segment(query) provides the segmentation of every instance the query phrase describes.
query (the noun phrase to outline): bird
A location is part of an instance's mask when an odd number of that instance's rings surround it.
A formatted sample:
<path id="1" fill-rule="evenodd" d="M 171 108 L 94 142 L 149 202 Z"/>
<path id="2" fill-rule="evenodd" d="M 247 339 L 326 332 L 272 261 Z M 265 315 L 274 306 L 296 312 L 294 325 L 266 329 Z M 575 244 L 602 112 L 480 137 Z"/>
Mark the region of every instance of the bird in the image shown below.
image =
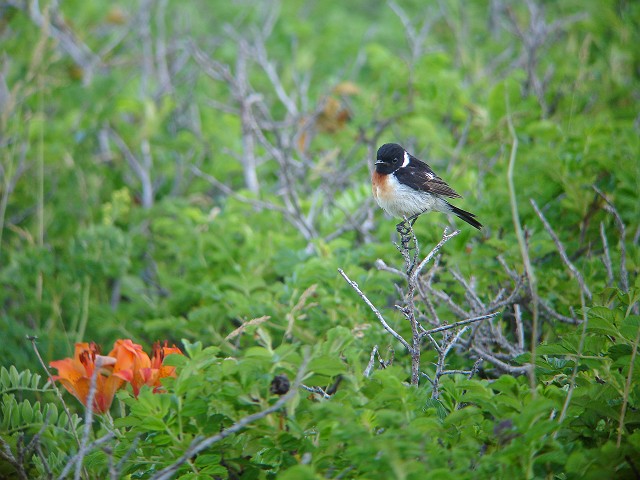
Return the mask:
<path id="1" fill-rule="evenodd" d="M 385 211 L 393 216 L 406 219 L 397 225 L 398 232 L 407 234 L 406 221 L 409 220 L 412 226 L 421 214 L 436 211 L 448 214 L 453 213 L 467 223 L 479 230 L 484 226 L 476 219 L 474 214 L 461 209 L 449 203 L 446 198 L 461 198 L 461 196 L 433 171 L 429 165 L 410 154 L 406 149 L 395 143 L 388 143 L 381 146 L 377 152 L 377 158 L 372 176 L 372 191 L 377 204 Z"/>

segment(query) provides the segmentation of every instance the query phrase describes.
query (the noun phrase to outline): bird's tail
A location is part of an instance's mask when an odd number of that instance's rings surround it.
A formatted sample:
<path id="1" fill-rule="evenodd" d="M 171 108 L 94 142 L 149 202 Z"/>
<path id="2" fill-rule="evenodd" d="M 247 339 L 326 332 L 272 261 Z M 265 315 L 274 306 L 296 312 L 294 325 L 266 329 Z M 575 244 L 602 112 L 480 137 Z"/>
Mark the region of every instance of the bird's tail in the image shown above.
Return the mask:
<path id="1" fill-rule="evenodd" d="M 452 213 L 453 213 L 460 218 L 475 228 L 479 230 L 484 226 L 475 219 L 475 215 L 471 213 L 461 209 L 449 204 Z"/>

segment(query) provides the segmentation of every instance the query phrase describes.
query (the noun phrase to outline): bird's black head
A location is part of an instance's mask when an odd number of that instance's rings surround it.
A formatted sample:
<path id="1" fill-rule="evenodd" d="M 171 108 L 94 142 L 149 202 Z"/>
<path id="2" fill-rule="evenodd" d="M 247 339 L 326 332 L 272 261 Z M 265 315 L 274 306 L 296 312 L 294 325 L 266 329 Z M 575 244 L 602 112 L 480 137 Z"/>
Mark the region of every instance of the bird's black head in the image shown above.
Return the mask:
<path id="1" fill-rule="evenodd" d="M 390 174 L 403 167 L 409 162 L 409 155 L 400 145 L 392 143 L 382 145 L 378 150 L 375 166 L 376 172 L 383 175 Z"/>

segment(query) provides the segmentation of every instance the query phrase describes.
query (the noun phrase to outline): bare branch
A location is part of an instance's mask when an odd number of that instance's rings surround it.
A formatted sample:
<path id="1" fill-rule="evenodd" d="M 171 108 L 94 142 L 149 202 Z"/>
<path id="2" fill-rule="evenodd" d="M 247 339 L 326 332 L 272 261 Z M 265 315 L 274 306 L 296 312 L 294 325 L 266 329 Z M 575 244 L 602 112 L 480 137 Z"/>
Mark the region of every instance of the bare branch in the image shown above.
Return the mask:
<path id="1" fill-rule="evenodd" d="M 57 41 L 63 51 L 67 53 L 72 59 L 83 71 L 83 80 L 86 86 L 91 82 L 95 68 L 101 63 L 100 57 L 94 54 L 89 47 L 85 44 L 76 36 L 71 27 L 58 12 L 57 7 L 57 2 L 51 2 L 47 7 L 44 13 L 40 10 L 39 0 L 9 0 L 8 4 L 27 13 L 31 21 L 42 30 L 50 37 Z"/>
<path id="2" fill-rule="evenodd" d="M 519 367 L 510 365 L 500 360 L 493 355 L 483 350 L 476 346 L 471 346 L 472 350 L 480 356 L 484 360 L 492 364 L 501 370 L 508 373 L 513 374 L 523 374 L 527 373 L 532 368 L 530 365 Z"/>
<path id="3" fill-rule="evenodd" d="M 507 119 L 509 131 L 512 138 L 512 144 L 508 167 L 507 179 L 511 209 L 514 227 L 529 284 L 529 288 L 532 296 L 532 307 L 533 311 L 532 326 L 531 351 L 532 361 L 535 365 L 536 357 L 536 347 L 538 339 L 538 308 L 539 300 L 536 279 L 530 258 L 519 216 L 516 192 L 513 179 L 518 147 L 518 137 L 513 122 L 508 99 L 508 96 L 504 95 L 507 106 Z M 531 392 L 535 397 L 536 387 L 535 369 L 531 368 L 527 370 L 529 375 Z"/>
<path id="4" fill-rule="evenodd" d="M 524 351 L 525 346 L 524 339 L 524 331 L 521 312 L 520 305 L 518 304 L 514 304 L 514 313 L 516 325 L 516 333 L 518 344 L 519 350 Z"/>
<path id="5" fill-rule="evenodd" d="M 379 311 L 359 288 L 357 284 L 350 279 L 342 269 L 338 269 L 338 271 L 345 280 L 356 292 L 370 308 L 376 316 L 385 329 L 405 347 L 407 351 L 412 352 L 413 350 L 410 344 L 400 335 L 392 328 L 388 324 L 382 315 Z"/>
<path id="6" fill-rule="evenodd" d="M 2 436 L 0 436 L 0 458 L 2 458 L 10 464 L 14 468 L 15 472 L 21 480 L 28 480 L 28 476 L 25 470 L 23 463 L 16 459 L 11 450 L 10 445 L 6 442 Z"/>
<path id="7" fill-rule="evenodd" d="M 150 172 L 151 166 L 150 146 L 146 140 L 142 144 L 143 161 L 141 163 L 133 153 L 122 137 L 112 127 L 107 127 L 110 136 L 115 142 L 131 169 L 140 182 L 142 191 L 141 197 L 143 207 L 147 209 L 153 207 L 153 199 L 154 195 Z"/>
<path id="8" fill-rule="evenodd" d="M 608 244 L 604 223 L 600 221 L 600 235 L 602 240 L 603 246 L 603 254 L 602 261 L 607 273 L 607 285 L 609 286 L 613 285 L 614 281 L 613 267 Z"/>
<path id="9" fill-rule="evenodd" d="M 247 327 L 252 326 L 259 325 L 269 320 L 271 317 L 267 315 L 252 319 L 242 323 L 240 326 L 226 336 L 224 340 L 228 341 L 243 333 Z"/>
<path id="10" fill-rule="evenodd" d="M 300 388 L 309 392 L 320 395 L 322 398 L 327 399 L 331 398 L 331 396 L 325 392 L 325 390 L 318 386 L 310 387 L 301 383 Z"/>
<path id="11" fill-rule="evenodd" d="M 371 352 L 370 359 L 363 373 L 363 377 L 368 378 L 370 375 L 372 370 L 375 363 L 375 359 L 378 352 L 378 345 L 375 345 L 372 350 Z"/>
<path id="12" fill-rule="evenodd" d="M 96 355 L 94 369 L 91 375 L 89 389 L 86 401 L 83 434 L 79 450 L 72 460 L 67 463 L 68 468 L 75 464 L 75 469 L 74 480 L 80 480 L 83 464 L 84 457 L 90 450 L 88 446 L 93 424 L 93 408 L 96 391 L 97 382 L 97 378 L 103 365 L 103 359 Z M 59 478 L 62 479 L 66 478 L 67 472 L 63 471 Z M 111 431 L 108 435 L 115 436 Z"/>
<path id="13" fill-rule="evenodd" d="M 430 262 L 433 258 L 439 251 L 446 242 L 460 233 L 460 230 L 456 230 L 449 234 L 448 232 L 448 228 L 445 228 L 442 238 L 440 241 L 418 265 L 412 273 L 413 280 L 417 279 L 425 265 Z"/>
<path id="14" fill-rule="evenodd" d="M 486 308 L 484 304 L 477 295 L 475 291 L 472 287 L 460 273 L 454 269 L 451 269 L 450 272 L 453 277 L 464 287 L 466 296 L 469 301 L 472 305 L 472 309 L 478 311 L 482 311 Z"/>
<path id="15" fill-rule="evenodd" d="M 544 311 L 551 317 L 562 322 L 572 324 L 577 324 L 581 322 L 573 317 L 569 317 L 561 314 L 553 309 L 545 300 L 539 299 L 539 305 L 543 311 Z"/>
<path id="16" fill-rule="evenodd" d="M 563 245 L 542 212 L 539 209 L 535 200 L 531 198 L 530 202 L 539 218 L 542 222 L 547 232 L 551 237 L 554 242 L 563 261 L 567 267 L 571 272 L 578 283 L 581 289 L 590 301 L 592 298 L 592 294 L 587 286 L 581 273 L 570 260 Z"/>
<path id="17" fill-rule="evenodd" d="M 282 213 L 288 217 L 289 212 L 284 207 L 272 203 L 250 198 L 236 192 L 213 176 L 204 172 L 195 166 L 191 166 L 191 170 L 196 176 L 205 180 L 225 194 L 241 202 L 249 204 L 257 208 L 276 211 Z"/>
<path id="18" fill-rule="evenodd" d="M 421 333 L 421 336 L 431 335 L 435 333 L 444 331 L 459 327 L 484 320 L 490 318 L 497 316 L 499 312 L 492 313 L 464 320 L 448 325 L 446 325 L 428 330 Z"/>

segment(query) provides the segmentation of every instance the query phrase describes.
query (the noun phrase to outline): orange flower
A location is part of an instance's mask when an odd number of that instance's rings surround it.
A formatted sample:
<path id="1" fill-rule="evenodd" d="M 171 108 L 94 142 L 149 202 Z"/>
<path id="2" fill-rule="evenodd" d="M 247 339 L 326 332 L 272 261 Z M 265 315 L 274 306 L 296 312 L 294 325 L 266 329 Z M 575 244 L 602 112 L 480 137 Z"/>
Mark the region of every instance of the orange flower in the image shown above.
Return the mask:
<path id="1" fill-rule="evenodd" d="M 144 372 L 143 374 L 147 380 L 146 384 L 150 386 L 154 386 L 154 392 L 158 392 L 161 387 L 160 379 L 167 377 L 175 377 L 175 367 L 163 365 L 164 358 L 168 355 L 173 354 L 182 354 L 181 350 L 174 345 L 172 347 L 168 347 L 168 342 L 164 341 L 164 346 L 160 346 L 160 342 L 154 343 L 153 348 L 151 362 L 151 367 Z"/>
<path id="2" fill-rule="evenodd" d="M 137 397 L 142 385 L 147 384 L 147 379 L 145 373 L 151 366 L 151 361 L 148 355 L 142 350 L 142 346 L 135 344 L 130 339 L 116 340 L 113 350 L 108 355 L 116 358 L 116 363 L 114 369 L 114 375 L 132 384 L 134 396 Z"/>
<path id="3" fill-rule="evenodd" d="M 114 347 L 107 356 L 99 355 L 99 347 L 94 343 L 76 343 L 74 357 L 50 362 L 50 366 L 58 370 L 59 375 L 53 376 L 54 380 L 59 380 L 66 389 L 86 406 L 92 373 L 99 367 L 96 379 L 96 391 L 93 404 L 94 411 L 98 413 L 104 413 L 109 410 L 115 393 L 126 382 L 131 383 L 134 395 L 137 399 L 142 385 L 154 386 L 154 392 L 158 392 L 161 387 L 160 379 L 169 376 L 175 376 L 175 367 L 162 365 L 166 355 L 173 354 L 183 354 L 178 347 L 167 347 L 167 341 L 162 348 L 159 342 L 154 343 L 152 358 L 145 353 L 140 345 L 134 343 L 129 339 L 120 339 L 115 342 Z"/>
<path id="4" fill-rule="evenodd" d="M 59 374 L 52 378 L 58 381 L 73 395 L 86 406 L 90 387 L 91 378 L 97 366 L 99 369 L 96 378 L 96 389 L 93 404 L 93 411 L 101 414 L 109 410 L 116 391 L 124 385 L 124 380 L 112 374 L 117 360 L 111 356 L 100 356 L 98 346 L 93 343 L 76 343 L 74 357 L 50 362 L 50 367 L 57 369 Z"/>

